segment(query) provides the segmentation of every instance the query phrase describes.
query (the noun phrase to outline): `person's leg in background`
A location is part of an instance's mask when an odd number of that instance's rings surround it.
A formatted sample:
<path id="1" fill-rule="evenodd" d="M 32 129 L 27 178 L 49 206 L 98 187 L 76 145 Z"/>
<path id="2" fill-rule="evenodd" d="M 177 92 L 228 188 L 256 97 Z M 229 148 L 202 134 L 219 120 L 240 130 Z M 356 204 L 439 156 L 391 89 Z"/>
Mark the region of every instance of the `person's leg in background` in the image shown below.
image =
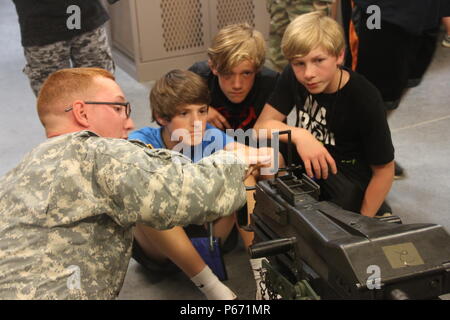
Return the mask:
<path id="1" fill-rule="evenodd" d="M 285 31 L 290 22 L 295 19 L 299 15 L 317 10 L 325 12 L 325 14 L 330 15 L 332 0 L 266 0 L 266 4 L 267 10 L 270 16 L 270 23 L 267 58 L 270 67 L 274 70 L 281 72 L 288 62 L 284 57 L 281 48 L 281 42 Z"/>
<path id="2" fill-rule="evenodd" d="M 403 94 L 408 85 L 408 81 L 410 74 L 410 62 L 412 58 L 416 53 L 414 50 L 414 43 L 415 37 L 396 25 L 390 23 L 382 20 L 382 29 L 368 29 L 366 20 L 370 17 L 358 7 L 352 7 L 352 12 L 350 24 L 354 26 L 355 32 L 351 33 L 352 29 L 345 30 L 346 37 L 350 39 L 350 46 L 348 49 L 352 54 L 352 60 L 351 64 L 353 69 L 367 78 L 380 92 L 384 101 L 388 118 L 399 105 Z M 395 161 L 395 178 L 398 179 L 405 177 L 404 169 Z M 347 9 L 347 18 L 349 15 L 350 6 L 342 7 Z"/>
<path id="3" fill-rule="evenodd" d="M 103 24 L 103 26 L 81 35 L 74 38 L 70 41 L 71 49 L 71 56 L 73 67 L 96 67 L 105 69 L 112 73 L 115 71 L 115 65 L 112 58 L 112 54 L 107 35 L 106 27 Z"/>
<path id="4" fill-rule="evenodd" d="M 267 10 L 270 16 L 270 24 L 268 44 L 267 57 L 267 61 L 270 62 L 270 67 L 278 72 L 282 71 L 287 62 L 284 57 L 281 50 L 281 41 L 285 30 L 290 22 L 289 16 L 287 11 L 288 1 L 266 0 Z"/>
<path id="5" fill-rule="evenodd" d="M 382 20 L 382 28 L 378 29 L 369 29 L 366 24 L 368 16 L 364 14 L 358 30 L 359 44 L 357 65 L 355 71 L 363 75 L 380 91 L 387 110 L 393 110 L 397 108 L 407 84 L 409 72 L 409 61 L 404 57 L 409 57 L 412 43 L 413 37 L 401 28 Z"/>
<path id="6" fill-rule="evenodd" d="M 430 65 L 437 47 L 437 41 L 439 33 L 439 28 L 434 28 L 436 29 L 426 30 L 422 35 L 414 36 L 414 40 L 412 44 L 412 48 L 410 54 L 410 58 L 408 79 L 407 88 L 412 88 L 418 86 L 421 82 L 423 76 Z"/>
<path id="7" fill-rule="evenodd" d="M 105 69 L 113 73 L 115 69 L 115 65 L 112 56 L 110 47 L 108 43 L 106 29 L 102 26 L 90 32 L 85 33 L 68 41 L 62 41 L 43 46 L 24 47 L 24 54 L 27 63 L 23 71 L 28 76 L 33 93 L 37 96 L 40 88 L 49 75 L 54 72 L 61 69 L 73 67 L 97 67 Z"/>
<path id="8" fill-rule="evenodd" d="M 64 68 L 70 68 L 70 48 L 66 40 L 43 46 L 38 46 L 24 47 L 24 54 L 26 61 L 26 65 L 23 71 L 28 77 L 30 82 L 30 85 L 36 97 L 37 96 L 42 85 L 51 73 Z"/>

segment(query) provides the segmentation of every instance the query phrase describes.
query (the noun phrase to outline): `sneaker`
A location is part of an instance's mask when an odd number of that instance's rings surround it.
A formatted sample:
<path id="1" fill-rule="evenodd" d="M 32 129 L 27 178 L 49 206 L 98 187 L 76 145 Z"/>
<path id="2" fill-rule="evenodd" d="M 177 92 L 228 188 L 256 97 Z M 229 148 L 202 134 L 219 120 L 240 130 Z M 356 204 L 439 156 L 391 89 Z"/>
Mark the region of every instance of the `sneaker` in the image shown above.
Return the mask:
<path id="1" fill-rule="evenodd" d="M 422 79 L 423 78 L 411 78 L 413 79 L 408 79 L 406 88 L 412 88 L 416 87 L 421 83 Z"/>
<path id="2" fill-rule="evenodd" d="M 386 212 L 379 214 L 377 212 L 377 215 L 375 215 L 375 218 L 377 218 L 381 219 L 391 217 L 393 216 L 391 212 Z"/>
<path id="3" fill-rule="evenodd" d="M 448 35 L 445 35 L 442 42 L 442 46 L 447 47 L 445 48 L 450 48 L 450 35 L 446 34 Z"/>
<path id="4" fill-rule="evenodd" d="M 394 162 L 395 166 L 395 168 L 394 179 L 399 180 L 397 179 L 401 179 L 405 177 L 405 173 L 403 168 L 397 163 L 399 162 Z"/>
<path id="5" fill-rule="evenodd" d="M 397 109 L 400 103 L 401 98 L 393 101 L 385 101 L 385 106 L 386 110 L 393 110 Z"/>

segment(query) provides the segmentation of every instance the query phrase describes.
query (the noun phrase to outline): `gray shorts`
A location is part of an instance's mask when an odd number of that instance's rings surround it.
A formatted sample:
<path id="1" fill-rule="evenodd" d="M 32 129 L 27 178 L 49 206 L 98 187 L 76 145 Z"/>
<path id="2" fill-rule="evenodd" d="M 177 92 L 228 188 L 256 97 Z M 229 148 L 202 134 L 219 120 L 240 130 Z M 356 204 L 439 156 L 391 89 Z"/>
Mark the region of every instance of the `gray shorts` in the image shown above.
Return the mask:
<path id="1" fill-rule="evenodd" d="M 97 67 L 105 69 L 113 73 L 115 69 L 115 65 L 112 59 L 111 49 L 108 42 L 107 32 L 104 25 L 94 30 L 73 38 L 67 41 L 61 41 L 43 46 L 36 46 L 24 47 L 24 54 L 27 63 L 23 71 L 29 78 L 31 87 L 36 95 L 44 82 L 50 74 L 60 69 L 74 67 Z"/>

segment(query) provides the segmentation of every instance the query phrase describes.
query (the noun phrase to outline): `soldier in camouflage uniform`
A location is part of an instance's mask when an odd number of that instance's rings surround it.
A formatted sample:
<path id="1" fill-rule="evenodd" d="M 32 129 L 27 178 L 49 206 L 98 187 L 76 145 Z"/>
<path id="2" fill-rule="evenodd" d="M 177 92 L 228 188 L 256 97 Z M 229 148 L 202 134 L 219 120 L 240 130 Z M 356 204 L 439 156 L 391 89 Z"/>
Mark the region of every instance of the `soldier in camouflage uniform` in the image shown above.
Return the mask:
<path id="1" fill-rule="evenodd" d="M 157 229 L 165 229 L 190 223 L 201 224 L 232 213 L 244 204 L 246 195 L 243 179 L 248 166 L 232 152 L 219 152 L 195 164 L 179 153 L 161 149 L 150 149 L 141 143 L 124 140 L 133 124 L 129 116 L 131 110 L 113 76 L 104 70 L 89 68 L 61 70 L 51 75 L 44 84 L 38 98 L 38 112 L 49 139 L 30 152 L 17 167 L 0 179 L 0 299 L 113 299 L 119 294 L 131 255 L 132 227 L 137 223 L 142 223 Z"/>
<path id="2" fill-rule="evenodd" d="M 113 72 L 115 68 L 108 40 L 105 24 L 109 17 L 99 0 L 47 0 L 43 1 L 13 0 L 18 14 L 21 33 L 21 40 L 24 51 L 26 62 L 23 72 L 28 76 L 32 90 L 36 96 L 45 79 L 52 73 L 60 69 L 74 67 L 98 67 Z"/>
<path id="3" fill-rule="evenodd" d="M 287 27 L 292 20 L 299 15 L 317 10 L 323 11 L 329 16 L 331 9 L 331 4 L 335 1 L 333 0 L 267 0 L 267 9 L 271 19 L 269 34 L 269 38 L 268 61 L 272 64 L 269 66 L 278 71 L 281 72 L 288 62 L 284 57 L 281 51 L 281 41 L 284 33 Z"/>

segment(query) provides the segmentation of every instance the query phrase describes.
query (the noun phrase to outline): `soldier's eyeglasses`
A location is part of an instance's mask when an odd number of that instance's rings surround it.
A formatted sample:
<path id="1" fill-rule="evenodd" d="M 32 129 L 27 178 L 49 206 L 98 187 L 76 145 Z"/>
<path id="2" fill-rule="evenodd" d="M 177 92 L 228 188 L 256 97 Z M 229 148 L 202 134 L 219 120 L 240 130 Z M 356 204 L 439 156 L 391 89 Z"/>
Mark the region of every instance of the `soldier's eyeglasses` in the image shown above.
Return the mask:
<path id="1" fill-rule="evenodd" d="M 125 107 L 125 113 L 127 120 L 130 116 L 131 112 L 131 107 L 130 102 L 104 102 L 88 101 L 84 101 L 85 104 L 98 105 L 106 105 L 111 107 L 118 106 Z M 71 106 L 63 110 L 66 112 L 68 112 L 72 110 L 74 108 Z"/>

